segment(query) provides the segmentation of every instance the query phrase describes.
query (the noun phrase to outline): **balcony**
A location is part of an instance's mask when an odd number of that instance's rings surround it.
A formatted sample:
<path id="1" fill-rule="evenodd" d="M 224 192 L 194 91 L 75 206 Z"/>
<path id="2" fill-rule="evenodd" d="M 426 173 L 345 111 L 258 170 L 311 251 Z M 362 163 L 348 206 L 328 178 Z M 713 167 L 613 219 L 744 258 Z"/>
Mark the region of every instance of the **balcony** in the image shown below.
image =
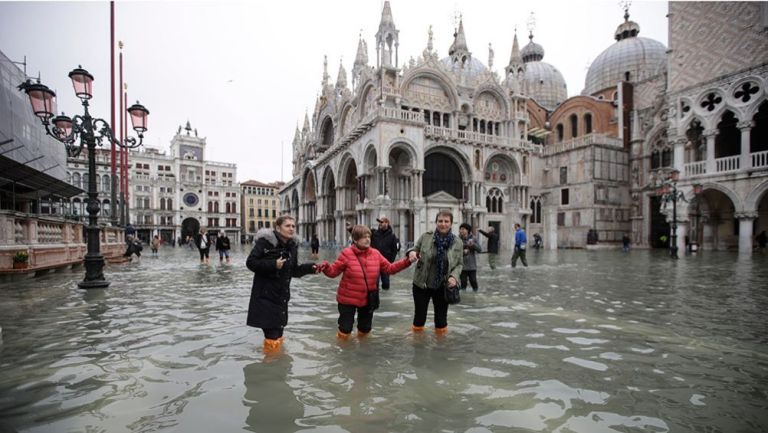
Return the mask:
<path id="1" fill-rule="evenodd" d="M 470 131 L 465 131 L 428 125 L 425 128 L 425 134 L 428 138 L 439 139 L 461 143 L 476 144 L 476 143 L 508 147 L 524 150 L 530 150 L 537 151 L 540 147 L 529 142 L 513 138 Z"/>
<path id="2" fill-rule="evenodd" d="M 750 171 L 755 170 L 768 169 L 768 151 L 762 151 L 760 152 L 750 153 L 748 158 L 742 159 L 742 155 L 736 155 L 714 159 L 712 166 L 714 170 L 707 170 L 707 160 L 686 163 L 684 165 L 684 172 L 686 176 L 700 176 L 710 174 L 715 174 L 736 173 L 749 170 Z M 741 163 L 746 161 L 746 165 Z"/>
<path id="3" fill-rule="evenodd" d="M 578 137 L 551 145 L 545 146 L 543 150 L 544 155 L 547 156 L 589 146 L 595 144 L 600 144 L 618 148 L 623 148 L 623 143 L 621 139 L 615 137 L 611 137 L 605 134 L 596 133 L 593 133 Z"/>

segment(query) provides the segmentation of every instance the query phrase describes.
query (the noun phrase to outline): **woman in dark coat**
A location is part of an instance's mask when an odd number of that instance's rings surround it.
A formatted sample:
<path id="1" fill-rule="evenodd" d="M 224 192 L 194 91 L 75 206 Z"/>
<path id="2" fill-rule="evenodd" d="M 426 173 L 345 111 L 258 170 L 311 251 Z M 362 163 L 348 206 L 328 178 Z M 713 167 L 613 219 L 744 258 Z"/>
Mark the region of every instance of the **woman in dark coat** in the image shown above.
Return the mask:
<path id="1" fill-rule="evenodd" d="M 283 340 L 283 329 L 287 325 L 288 307 L 290 296 L 290 282 L 293 277 L 297 278 L 318 271 L 313 263 L 298 264 L 297 239 L 294 238 L 296 227 L 294 217 L 282 216 L 275 221 L 274 230 L 262 229 L 257 232 L 255 244 L 246 262 L 247 268 L 254 272 L 254 276 L 246 325 L 263 329 L 264 335 L 264 352 L 273 352 L 279 350 Z"/>

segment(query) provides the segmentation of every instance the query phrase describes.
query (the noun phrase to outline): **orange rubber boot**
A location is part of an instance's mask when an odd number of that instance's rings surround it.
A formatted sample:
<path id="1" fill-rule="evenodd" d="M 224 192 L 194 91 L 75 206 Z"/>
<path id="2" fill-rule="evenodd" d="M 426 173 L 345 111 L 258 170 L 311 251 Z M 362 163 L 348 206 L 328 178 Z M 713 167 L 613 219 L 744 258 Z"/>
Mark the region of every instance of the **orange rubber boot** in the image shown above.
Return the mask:
<path id="1" fill-rule="evenodd" d="M 266 353 L 273 354 L 279 352 L 282 344 L 282 338 L 280 339 L 265 339 L 263 345 L 263 350 L 266 355 Z"/>
<path id="2" fill-rule="evenodd" d="M 417 333 L 423 332 L 425 328 L 424 326 L 418 326 L 412 325 L 411 330 L 412 332 Z"/>
<path id="3" fill-rule="evenodd" d="M 358 339 L 367 337 L 370 333 L 370 330 L 369 332 L 365 332 L 358 330 L 357 335 Z"/>
<path id="4" fill-rule="evenodd" d="M 350 336 L 350 333 L 344 333 L 340 331 L 337 331 L 336 337 L 340 340 L 348 340 Z"/>
<path id="5" fill-rule="evenodd" d="M 435 334 L 438 335 L 444 336 L 445 335 L 448 333 L 448 326 L 441 328 L 435 328 Z"/>

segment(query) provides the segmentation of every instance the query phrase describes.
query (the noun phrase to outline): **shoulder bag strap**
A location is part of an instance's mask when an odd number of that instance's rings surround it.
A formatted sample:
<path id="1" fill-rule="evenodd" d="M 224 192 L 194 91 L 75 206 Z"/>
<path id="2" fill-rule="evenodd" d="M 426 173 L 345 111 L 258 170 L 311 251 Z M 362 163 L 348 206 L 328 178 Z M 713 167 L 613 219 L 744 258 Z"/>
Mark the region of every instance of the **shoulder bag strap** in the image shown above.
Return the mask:
<path id="1" fill-rule="evenodd" d="M 367 282 L 367 276 L 365 271 L 365 267 L 360 258 L 359 255 L 355 254 L 356 257 L 361 266 L 361 270 L 362 270 L 364 276 L 364 280 L 366 288 L 366 292 L 370 291 L 369 290 Z"/>

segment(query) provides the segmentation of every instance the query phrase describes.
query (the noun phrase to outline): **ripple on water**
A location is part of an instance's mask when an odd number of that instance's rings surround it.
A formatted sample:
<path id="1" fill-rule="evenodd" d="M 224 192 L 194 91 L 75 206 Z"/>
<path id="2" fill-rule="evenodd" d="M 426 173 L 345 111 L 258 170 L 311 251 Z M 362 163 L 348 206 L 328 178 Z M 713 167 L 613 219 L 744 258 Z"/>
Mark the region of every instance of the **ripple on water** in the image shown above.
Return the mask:
<path id="1" fill-rule="evenodd" d="M 412 269 L 392 277 L 393 290 L 382 294 L 382 305 L 374 317 L 374 332 L 365 339 L 336 342 L 336 281 L 315 275 L 293 280 L 289 324 L 281 357 L 263 357 L 261 331 L 244 326 L 252 276 L 242 265 L 248 250 L 237 250 L 231 267 L 199 266 L 193 250 L 166 249 L 166 257 L 125 266 L 108 266 L 110 289 L 84 293 L 73 286 L 83 271 L 23 282 L 0 290 L 0 325 L 4 329 L 0 365 L 0 430 L 37 431 L 72 431 L 74 424 L 86 431 L 182 432 L 233 431 L 451 431 L 471 433 L 498 431 L 543 431 L 587 433 L 693 431 L 765 431 L 764 406 L 760 386 L 764 381 L 765 314 L 768 295 L 753 289 L 768 277 L 763 265 L 752 267 L 750 283 L 737 275 L 728 256 L 683 258 L 671 268 L 666 257 L 656 259 L 652 252 L 632 252 L 632 260 L 606 252 L 542 252 L 530 258 L 542 262 L 522 272 L 497 271 L 479 274 L 482 291 L 468 294 L 463 303 L 449 310 L 449 335 L 435 336 L 432 311 L 423 334 L 410 333 L 413 309 L 410 281 Z M 696 265 L 708 261 L 706 271 Z"/>
<path id="2" fill-rule="evenodd" d="M 600 371 L 606 371 L 609 367 L 605 364 L 576 357 L 569 357 L 562 360 L 563 361 L 586 368 L 593 370 Z"/>

